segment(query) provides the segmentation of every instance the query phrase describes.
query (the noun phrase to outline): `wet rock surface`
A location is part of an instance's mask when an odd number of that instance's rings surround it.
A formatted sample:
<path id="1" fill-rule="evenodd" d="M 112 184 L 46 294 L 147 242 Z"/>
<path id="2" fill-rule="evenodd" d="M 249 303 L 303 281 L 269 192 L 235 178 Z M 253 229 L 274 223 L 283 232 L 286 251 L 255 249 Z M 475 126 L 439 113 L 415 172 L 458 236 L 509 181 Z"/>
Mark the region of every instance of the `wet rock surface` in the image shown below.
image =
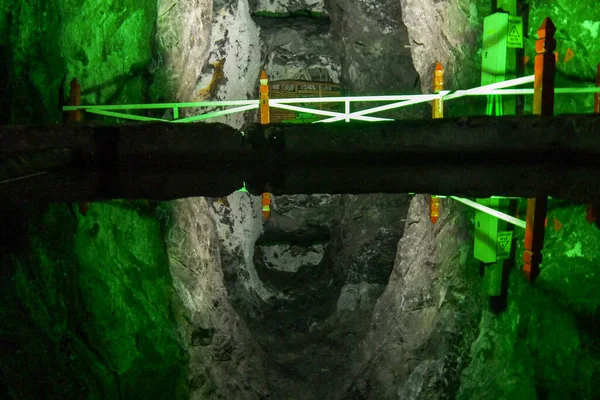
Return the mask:
<path id="1" fill-rule="evenodd" d="M 245 320 L 250 332 L 260 346 L 271 369 L 271 391 L 284 398 L 302 392 L 304 398 L 338 398 L 340 389 L 347 381 L 350 358 L 357 344 L 366 333 L 372 308 L 385 287 L 394 264 L 396 245 L 402 234 L 409 198 L 403 195 L 352 196 L 345 195 L 275 196 L 272 215 L 262 228 L 258 213 L 259 205 L 244 209 L 244 216 L 234 207 L 249 196 L 237 193 L 228 197 L 227 205 L 217 201 L 215 218 L 233 229 L 220 238 L 220 245 L 226 284 L 235 308 Z M 255 243 L 243 238 L 240 247 L 226 237 L 247 238 L 258 233 Z"/>
<path id="2" fill-rule="evenodd" d="M 383 399 L 394 398 L 411 399 L 454 398 L 460 383 L 460 372 L 470 362 L 467 357 L 471 343 L 475 336 L 480 310 L 479 297 L 470 295 L 471 291 L 477 292 L 478 282 L 477 263 L 471 258 L 470 233 L 467 219 L 457 212 L 457 205 L 445 200 L 442 205 L 442 215 L 435 226 L 429 219 L 429 196 L 416 195 L 412 200 L 408 213 L 404 234 L 398 245 L 394 267 L 388 283 L 374 308 L 367 335 L 360 345 L 354 360 L 352 373 L 355 379 L 350 384 L 342 398 L 353 399 Z"/>

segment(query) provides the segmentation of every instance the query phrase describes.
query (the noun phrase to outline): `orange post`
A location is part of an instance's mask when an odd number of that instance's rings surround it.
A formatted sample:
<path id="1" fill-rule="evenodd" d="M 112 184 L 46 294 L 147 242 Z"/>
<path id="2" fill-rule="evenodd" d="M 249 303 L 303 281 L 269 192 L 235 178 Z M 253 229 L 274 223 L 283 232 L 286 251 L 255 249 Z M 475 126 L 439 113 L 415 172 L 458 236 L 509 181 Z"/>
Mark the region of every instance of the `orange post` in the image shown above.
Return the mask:
<path id="1" fill-rule="evenodd" d="M 556 41 L 553 37 L 557 29 L 550 18 L 546 18 L 538 30 L 538 39 L 536 43 L 535 73 L 534 84 L 534 115 L 552 116 L 554 112 L 554 86 L 556 66 L 556 59 L 553 52 L 556 48 Z M 524 244 L 525 249 L 523 256 L 524 265 L 523 269 L 528 280 L 532 282 L 539 276 L 545 232 L 545 222 L 547 215 L 547 196 L 542 196 L 528 199 L 525 239 Z"/>
<path id="2" fill-rule="evenodd" d="M 81 88 L 76 78 L 73 78 L 70 84 L 70 97 L 69 104 L 72 106 L 81 106 Z M 75 111 L 70 111 L 68 115 L 68 121 L 75 122 L 80 122 L 82 119 L 82 113 L 80 109 Z"/>
<path id="3" fill-rule="evenodd" d="M 269 95 L 268 77 L 265 71 L 262 69 L 260 76 L 260 123 L 265 125 L 270 123 Z"/>
<path id="4" fill-rule="evenodd" d="M 444 89 L 444 71 L 441 63 L 437 61 L 436 67 L 434 73 L 434 93 L 438 93 Z M 433 118 L 435 119 L 444 117 L 443 100 L 441 99 L 436 99 L 433 103 Z"/>

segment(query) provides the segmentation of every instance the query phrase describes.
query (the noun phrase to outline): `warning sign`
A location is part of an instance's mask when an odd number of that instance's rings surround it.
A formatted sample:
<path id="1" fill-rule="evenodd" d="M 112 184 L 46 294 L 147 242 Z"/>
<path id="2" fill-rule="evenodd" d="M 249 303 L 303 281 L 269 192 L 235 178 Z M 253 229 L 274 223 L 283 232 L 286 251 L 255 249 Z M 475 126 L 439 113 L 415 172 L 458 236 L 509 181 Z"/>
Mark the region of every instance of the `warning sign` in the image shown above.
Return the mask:
<path id="1" fill-rule="evenodd" d="M 507 48 L 523 48 L 523 28 L 522 17 L 510 16 L 508 22 L 508 27 Z"/>
<path id="2" fill-rule="evenodd" d="M 497 259 L 499 260 L 508 259 L 510 256 L 512 240 L 512 236 L 513 232 L 511 231 L 499 231 L 497 237 Z"/>

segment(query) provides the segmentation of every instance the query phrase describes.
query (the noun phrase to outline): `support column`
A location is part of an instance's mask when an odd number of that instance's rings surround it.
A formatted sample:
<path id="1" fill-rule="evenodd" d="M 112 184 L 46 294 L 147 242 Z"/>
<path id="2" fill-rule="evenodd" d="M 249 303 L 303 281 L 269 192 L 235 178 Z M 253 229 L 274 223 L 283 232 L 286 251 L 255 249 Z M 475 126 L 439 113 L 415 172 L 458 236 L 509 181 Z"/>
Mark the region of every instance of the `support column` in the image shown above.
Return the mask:
<path id="1" fill-rule="evenodd" d="M 556 48 L 556 41 L 554 36 L 557 29 L 550 18 L 546 18 L 538 30 L 538 39 L 536 43 L 535 75 L 534 86 L 534 115 L 553 116 L 554 110 L 554 87 L 556 67 L 556 60 L 553 52 Z M 523 256 L 524 264 L 523 269 L 528 280 L 532 282 L 539 276 L 542 259 L 541 252 L 543 248 L 545 231 L 545 221 L 547 213 L 547 196 L 542 196 L 528 199 L 525 239 L 524 245 L 525 249 Z"/>

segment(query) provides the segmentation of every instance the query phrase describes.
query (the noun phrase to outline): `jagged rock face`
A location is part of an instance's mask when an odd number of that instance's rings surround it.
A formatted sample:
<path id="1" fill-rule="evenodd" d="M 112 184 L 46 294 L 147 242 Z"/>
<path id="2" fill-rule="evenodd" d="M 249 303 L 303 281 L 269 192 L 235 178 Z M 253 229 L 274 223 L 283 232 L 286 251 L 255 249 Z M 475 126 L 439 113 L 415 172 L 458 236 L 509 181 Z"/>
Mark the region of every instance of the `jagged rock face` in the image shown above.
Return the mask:
<path id="1" fill-rule="evenodd" d="M 598 361 L 600 354 L 599 331 L 600 299 L 597 288 L 600 283 L 598 249 L 600 241 L 600 231 L 597 224 L 587 224 L 585 217 L 586 213 L 585 206 L 575 206 L 551 201 L 549 207 L 541 271 L 534 285 L 527 284 L 520 267 L 522 262 L 517 262 L 518 267 L 512 270 L 509 279 L 508 308 L 503 314 L 495 315 L 485 308 L 479 325 L 478 336 L 471 346 L 471 362 L 462 374 L 458 399 L 487 398 L 553 399 L 570 398 L 599 398 L 600 390 L 595 383 L 600 376 Z M 516 230 L 517 256 L 523 253 L 523 230 Z M 522 216 L 526 206 L 524 200 L 519 207 Z"/>
<path id="2" fill-rule="evenodd" d="M 263 45 L 263 59 L 265 59 L 265 68 L 271 80 L 292 79 L 321 81 L 339 83 L 341 74 L 341 66 L 334 42 L 329 32 L 329 19 L 305 18 L 293 18 L 277 19 L 255 18 L 261 27 L 261 38 Z"/>
<path id="3" fill-rule="evenodd" d="M 453 398 L 459 385 L 460 372 L 468 363 L 467 355 L 471 343 L 475 336 L 480 307 L 479 299 L 469 293 L 478 293 L 478 264 L 470 257 L 472 251 L 468 220 L 457 209 L 457 205 L 445 200 L 441 207 L 442 213 L 436 225 L 432 224 L 429 218 L 429 196 L 417 195 L 411 203 L 403 236 L 399 243 L 394 268 L 386 288 L 375 306 L 368 335 L 360 344 L 360 351 L 354 363 L 353 375 L 355 379 L 347 390 L 345 398 L 359 399 L 388 398 L 416 399 Z"/>
<path id="4" fill-rule="evenodd" d="M 402 11 L 402 20 L 406 26 L 410 40 L 410 49 L 415 68 L 420 75 L 422 93 L 433 93 L 433 78 L 436 62 L 440 60 L 445 70 L 445 83 L 446 89 L 454 90 L 471 88 L 479 85 L 480 81 L 481 61 L 478 55 L 481 44 L 481 37 L 483 18 L 489 14 L 492 5 L 485 6 L 484 1 L 476 1 L 454 0 L 447 1 L 427 0 L 400 0 Z"/>
<path id="5" fill-rule="evenodd" d="M 199 0 L 180 2 L 174 2 L 166 0 L 158 0 L 158 13 L 156 25 L 156 32 L 157 56 L 155 68 L 160 74 L 157 80 L 159 97 L 165 97 L 173 96 L 167 100 L 189 101 L 196 88 L 196 83 L 205 68 L 206 63 L 209 57 L 209 50 L 213 45 L 212 36 L 213 8 L 212 0 Z"/>
<path id="6" fill-rule="evenodd" d="M 45 207 L 18 207 L 13 210 L 1 209 L 2 225 L 16 228 L 0 236 L 0 254 L 2 294 L 0 312 L 2 318 L 0 364 L 2 383 L 0 391 L 4 398 L 137 398 L 187 398 L 187 359 L 184 345 L 179 340 L 171 311 L 172 281 L 169 273 L 166 253 L 160 237 L 161 223 L 153 216 L 153 206 L 145 202 L 92 203 L 86 216 L 80 214 L 75 205 L 56 204 Z"/>
<path id="7" fill-rule="evenodd" d="M 394 1 L 383 3 L 378 1 L 340 0 L 329 0 L 325 2 L 332 22 L 331 31 L 334 36 L 342 62 L 342 81 L 350 94 L 401 94 L 414 93 L 420 90 L 420 81 L 411 57 L 409 36 L 406 27 L 402 21 L 402 12 L 399 2 Z M 413 117 L 418 116 L 412 111 Z"/>
<path id="8" fill-rule="evenodd" d="M 408 196 L 388 195 L 362 196 L 281 196 L 274 199 L 272 215 L 263 228 L 260 213 L 260 204 L 245 194 L 236 193 L 221 201 L 214 202 L 212 214 L 216 221 L 226 286 L 236 311 L 244 318 L 253 337 L 260 344 L 270 371 L 269 392 L 277 398 L 285 398 L 301 392 L 306 399 L 336 398 L 351 377 L 348 367 L 358 342 L 365 336 L 373 306 L 384 289 L 393 266 L 396 245 L 402 234 L 408 203 Z"/>
<path id="9" fill-rule="evenodd" d="M 157 40 L 159 47 L 159 55 L 164 64 L 164 70 L 159 73 L 153 92 L 155 98 L 191 102 L 207 100 L 239 100 L 256 97 L 260 67 L 260 54 L 259 29 L 250 17 L 247 0 L 217 1 L 198 0 L 190 2 L 169 3 L 165 1 L 159 10 Z M 225 123 L 240 129 L 247 118 L 242 114 L 235 114 L 211 120 Z M 203 111 L 192 109 L 181 114 L 197 114 Z"/>
<path id="10" fill-rule="evenodd" d="M 324 6 L 324 0 L 249 0 L 251 12 L 263 15 L 280 16 L 285 16 L 291 13 L 306 12 L 322 14 L 326 14 L 327 12 Z"/>
<path id="11" fill-rule="evenodd" d="M 245 322 L 231 306 L 231 295 L 227 292 L 224 279 L 227 270 L 236 268 L 228 257 L 221 257 L 225 239 L 218 233 L 224 226 L 223 222 L 213 219 L 217 214 L 213 203 L 205 199 L 187 199 L 169 203 L 166 242 L 172 276 L 177 295 L 174 311 L 181 335 L 190 353 L 189 381 L 191 399 L 213 398 L 252 399 L 269 394 L 264 377 L 270 373 L 265 369 L 263 352 L 249 334 Z M 245 238 L 238 236 L 227 238 L 236 245 L 243 244 Z M 248 208 L 235 207 L 236 212 L 252 210 Z M 225 226 L 233 232 L 235 224 Z M 244 268 L 238 272 L 243 277 Z M 241 236 L 246 232 L 238 231 Z M 251 213 L 247 218 L 252 219 Z"/>

